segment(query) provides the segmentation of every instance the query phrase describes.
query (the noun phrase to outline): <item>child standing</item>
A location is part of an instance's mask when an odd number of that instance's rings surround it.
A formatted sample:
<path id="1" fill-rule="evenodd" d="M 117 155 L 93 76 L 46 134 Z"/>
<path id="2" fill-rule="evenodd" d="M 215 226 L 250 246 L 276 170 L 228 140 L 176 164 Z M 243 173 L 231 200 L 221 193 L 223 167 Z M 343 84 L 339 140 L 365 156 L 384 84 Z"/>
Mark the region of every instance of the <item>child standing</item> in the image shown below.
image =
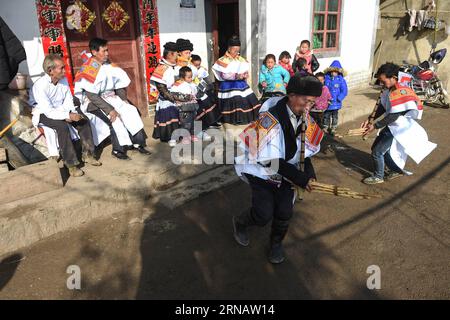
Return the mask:
<path id="1" fill-rule="evenodd" d="M 196 77 L 193 81 L 195 85 L 199 85 L 199 83 L 203 80 L 208 81 L 209 74 L 206 68 L 201 65 L 202 64 L 202 60 L 200 56 L 193 54 L 191 56 L 191 65 L 197 69 Z"/>
<path id="2" fill-rule="evenodd" d="M 332 63 L 329 68 L 324 70 L 325 76 L 325 84 L 328 88 L 332 96 L 332 100 L 328 108 L 325 112 L 323 120 L 324 129 L 328 129 L 330 134 L 334 135 L 336 131 L 338 123 L 338 111 L 341 109 L 343 101 L 348 93 L 346 80 L 343 78 L 346 74 L 339 61 L 335 59 Z"/>
<path id="3" fill-rule="evenodd" d="M 307 62 L 306 59 L 302 58 L 299 58 L 297 61 L 296 67 L 297 67 L 296 73 L 297 73 L 302 77 L 310 75 L 312 75 L 308 70 L 307 66 Z"/>
<path id="4" fill-rule="evenodd" d="M 322 90 L 322 95 L 316 99 L 315 104 L 311 110 L 310 113 L 313 118 L 318 125 L 323 129 L 324 128 L 323 124 L 323 120 L 324 112 L 328 109 L 329 105 L 331 102 L 332 97 L 328 88 L 325 84 L 325 74 L 321 72 L 317 72 L 315 76 L 318 78 L 323 85 Z"/>
<path id="5" fill-rule="evenodd" d="M 279 65 L 276 64 L 276 57 L 272 54 L 268 54 L 265 58 L 260 72 L 259 79 L 259 84 L 263 90 L 263 96 L 261 100 L 261 104 L 271 97 L 280 96 L 284 96 L 286 93 L 286 87 L 290 79 L 290 75 L 289 72 Z"/>
<path id="6" fill-rule="evenodd" d="M 280 54 L 279 59 L 279 65 L 281 66 L 288 71 L 291 77 L 294 76 L 295 73 L 290 62 L 291 56 L 288 51 L 284 51 Z"/>
<path id="7" fill-rule="evenodd" d="M 208 70 L 200 64 L 203 62 L 200 56 L 193 54 L 191 58 L 192 67 L 196 69 L 197 76 L 193 81 L 197 87 L 198 92 L 197 95 L 197 100 L 199 107 L 195 120 L 202 122 L 202 131 L 196 135 L 204 141 L 211 141 L 212 138 L 205 132 L 209 127 L 218 128 L 221 126 L 216 122 L 221 118 L 221 114 L 216 101 L 213 82 L 210 80 Z"/>
<path id="8" fill-rule="evenodd" d="M 308 40 L 303 40 L 300 45 L 301 46 L 297 49 L 294 61 L 293 68 L 295 72 L 302 70 L 300 69 L 302 68 L 298 68 L 297 63 L 300 58 L 302 58 L 306 60 L 306 69 L 308 73 L 312 74 L 318 69 L 320 65 L 317 59 L 310 48 L 310 41 Z"/>
<path id="9" fill-rule="evenodd" d="M 179 80 L 176 81 L 170 91 L 176 94 L 181 94 L 191 98 L 189 101 L 178 103 L 178 107 L 180 111 L 180 123 L 181 127 L 189 131 L 189 135 L 183 136 L 182 143 L 184 144 L 188 144 L 192 141 L 198 141 L 198 139 L 194 133 L 194 122 L 198 106 L 196 99 L 197 90 L 196 86 L 193 82 L 193 74 L 192 70 L 188 67 L 185 66 L 180 68 L 179 73 Z"/>

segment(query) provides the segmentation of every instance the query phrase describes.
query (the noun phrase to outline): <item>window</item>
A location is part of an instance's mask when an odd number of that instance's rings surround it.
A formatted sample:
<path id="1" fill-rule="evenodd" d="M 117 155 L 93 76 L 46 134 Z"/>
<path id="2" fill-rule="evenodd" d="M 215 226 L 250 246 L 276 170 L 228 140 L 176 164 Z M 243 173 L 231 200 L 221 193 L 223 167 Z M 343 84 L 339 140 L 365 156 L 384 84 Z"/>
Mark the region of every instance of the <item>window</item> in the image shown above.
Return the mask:
<path id="1" fill-rule="evenodd" d="M 315 50 L 319 52 L 328 51 L 337 51 L 339 44 L 340 23 L 341 5 L 342 0 L 313 0 L 313 15 L 312 38 L 312 45 Z"/>

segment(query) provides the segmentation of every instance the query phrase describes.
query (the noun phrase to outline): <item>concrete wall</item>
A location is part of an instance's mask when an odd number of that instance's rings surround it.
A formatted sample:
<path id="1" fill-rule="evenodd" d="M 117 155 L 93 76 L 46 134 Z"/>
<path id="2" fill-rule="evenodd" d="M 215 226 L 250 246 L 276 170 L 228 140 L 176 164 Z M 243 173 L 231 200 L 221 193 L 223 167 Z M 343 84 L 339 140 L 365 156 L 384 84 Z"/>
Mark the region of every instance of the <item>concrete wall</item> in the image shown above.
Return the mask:
<path id="1" fill-rule="evenodd" d="M 204 0 L 196 0 L 196 8 L 179 8 L 180 0 L 158 0 L 157 4 L 159 19 L 161 46 L 168 41 L 172 41 L 174 42 L 179 38 L 189 39 L 194 45 L 194 53 L 201 56 L 203 61 L 207 61 L 208 54 L 207 47 L 207 42 L 205 14 Z"/>
<path id="2" fill-rule="evenodd" d="M 24 46 L 27 56 L 27 60 L 21 63 L 19 67 L 19 72 L 30 75 L 31 80 L 36 80 L 43 73 L 42 64 L 44 58 L 44 54 L 41 41 L 36 9 L 35 2 L 34 0 L 16 0 L 12 1 L 1 1 L 0 6 L 0 14 L 1 16 Z"/>
<path id="3" fill-rule="evenodd" d="M 340 50 L 331 56 L 316 54 L 321 65 L 319 71 L 328 67 L 333 60 L 339 59 L 349 74 L 347 79 L 350 87 L 355 87 L 369 83 L 372 64 L 371 60 L 375 34 L 375 28 L 377 20 L 377 0 L 343 0 L 341 21 Z M 294 1 L 286 0 L 267 0 L 267 18 L 266 22 L 267 38 L 267 53 L 272 53 L 277 56 L 286 49 L 293 56 L 302 39 L 311 39 L 312 19 L 312 0 L 305 0 Z"/>
<path id="4" fill-rule="evenodd" d="M 383 62 L 390 61 L 401 64 L 404 59 L 415 64 L 427 60 L 433 43 L 434 34 L 434 30 L 423 30 L 419 31 L 415 29 L 411 32 L 403 33 L 398 26 L 406 21 L 405 10 L 410 9 L 421 10 L 426 2 L 422 0 L 407 0 L 403 1 L 389 0 L 382 0 L 380 3 L 380 11 L 379 28 L 377 31 L 376 45 L 378 46 L 383 39 L 383 46 L 375 52 L 374 67 L 376 70 Z M 449 82 L 450 62 L 450 57 L 446 57 L 440 65 L 438 73 L 449 91 L 450 88 Z M 439 1 L 438 18 L 450 25 L 450 1 L 443 1 Z M 436 32 L 437 49 L 446 48 L 450 48 L 450 39 L 444 29 Z M 380 57 L 377 65 L 378 54 Z"/>

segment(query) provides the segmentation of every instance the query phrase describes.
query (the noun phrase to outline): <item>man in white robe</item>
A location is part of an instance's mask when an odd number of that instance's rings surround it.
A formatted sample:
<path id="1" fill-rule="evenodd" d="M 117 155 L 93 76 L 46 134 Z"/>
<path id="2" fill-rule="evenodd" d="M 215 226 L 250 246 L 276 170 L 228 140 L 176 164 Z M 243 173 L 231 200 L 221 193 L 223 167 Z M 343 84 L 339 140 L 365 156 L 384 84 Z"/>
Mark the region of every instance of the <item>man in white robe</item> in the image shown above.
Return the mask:
<path id="1" fill-rule="evenodd" d="M 44 60 L 43 64 L 43 68 L 46 74 L 35 82 L 31 90 L 30 101 L 33 108 L 32 115 L 33 113 L 32 121 L 35 126 L 44 126 L 56 131 L 57 141 L 58 148 L 65 165 L 69 170 L 70 175 L 76 177 L 82 176 L 84 172 L 78 168 L 79 162 L 72 140 L 72 132 L 76 130 L 77 135 L 81 138 L 82 148 L 82 158 L 84 162 L 89 163 L 95 166 L 101 166 L 100 162 L 94 158 L 95 147 L 90 124 L 87 118 L 75 107 L 68 83 L 65 77 L 65 65 L 63 59 L 58 55 L 47 55 Z"/>
<path id="2" fill-rule="evenodd" d="M 75 95 L 80 99 L 82 110 L 93 114 L 102 120 L 109 126 L 111 135 L 111 140 L 113 147 L 112 155 L 119 159 L 130 159 L 127 155 L 127 150 L 135 149 L 141 153 L 150 155 L 150 152 L 145 148 L 147 135 L 144 130 L 144 125 L 137 109 L 127 101 L 126 89 L 129 85 L 131 81 L 125 71 L 119 67 L 109 62 L 109 54 L 106 39 L 95 38 L 90 41 L 89 46 L 92 56 L 85 62 L 75 78 Z"/>

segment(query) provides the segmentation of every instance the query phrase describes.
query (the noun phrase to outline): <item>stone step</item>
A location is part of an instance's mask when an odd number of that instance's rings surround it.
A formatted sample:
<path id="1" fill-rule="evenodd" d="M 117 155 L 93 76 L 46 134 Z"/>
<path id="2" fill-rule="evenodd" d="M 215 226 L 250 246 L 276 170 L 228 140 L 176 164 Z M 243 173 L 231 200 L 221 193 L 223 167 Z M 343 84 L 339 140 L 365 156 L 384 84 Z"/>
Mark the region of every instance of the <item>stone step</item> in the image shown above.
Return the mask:
<path id="1" fill-rule="evenodd" d="M 7 163 L 1 163 L 0 166 L 0 176 L 3 173 L 7 173 L 9 172 L 9 168 Z"/>
<path id="2" fill-rule="evenodd" d="M 7 161 L 7 157 L 6 150 L 5 148 L 0 148 L 0 163 L 6 162 Z"/>
<path id="3" fill-rule="evenodd" d="M 7 203 L 50 191 L 64 187 L 63 186 L 63 182 L 59 168 L 55 161 L 47 161 L 43 162 L 21 167 L 15 170 L 8 172 L 8 165 L 3 163 L 0 169 L 0 182 L 0 203 Z M 6 166 L 6 172 L 2 171 L 3 166 Z"/>

